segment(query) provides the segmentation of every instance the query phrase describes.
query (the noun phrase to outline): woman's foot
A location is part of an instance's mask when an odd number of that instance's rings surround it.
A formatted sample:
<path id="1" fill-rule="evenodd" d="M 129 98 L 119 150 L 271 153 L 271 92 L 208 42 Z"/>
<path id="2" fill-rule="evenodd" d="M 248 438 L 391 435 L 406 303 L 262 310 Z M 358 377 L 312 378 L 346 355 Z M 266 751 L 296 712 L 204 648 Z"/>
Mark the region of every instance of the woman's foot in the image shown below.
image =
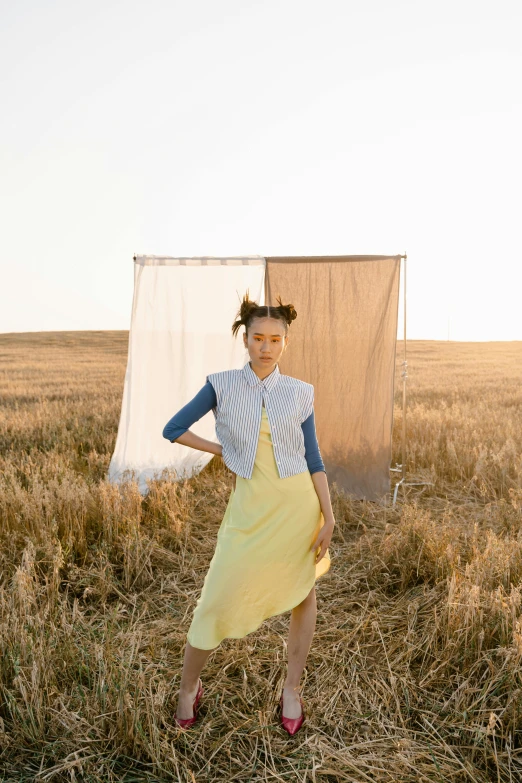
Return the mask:
<path id="1" fill-rule="evenodd" d="M 200 681 L 199 677 L 193 689 L 188 691 L 184 690 L 180 690 L 178 698 L 178 703 L 175 716 L 183 720 L 190 719 L 194 716 L 194 702 L 199 689 Z"/>
<path id="2" fill-rule="evenodd" d="M 283 690 L 284 712 L 284 717 L 291 719 L 297 719 L 302 715 L 302 711 L 300 699 L 299 688 L 294 688 L 286 686 Z"/>

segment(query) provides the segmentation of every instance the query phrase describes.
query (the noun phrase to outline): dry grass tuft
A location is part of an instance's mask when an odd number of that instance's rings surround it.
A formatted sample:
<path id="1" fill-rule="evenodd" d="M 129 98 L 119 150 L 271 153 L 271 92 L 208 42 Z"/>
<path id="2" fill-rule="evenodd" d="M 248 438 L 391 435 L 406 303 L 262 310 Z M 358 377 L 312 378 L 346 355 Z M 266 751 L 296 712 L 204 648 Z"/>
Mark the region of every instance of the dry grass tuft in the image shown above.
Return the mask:
<path id="1" fill-rule="evenodd" d="M 243 640 L 226 640 L 212 655 L 203 673 L 205 691 L 198 728 L 184 733 L 172 722 L 185 638 L 230 491 L 230 477 L 221 460 L 213 459 L 196 478 L 178 483 L 167 470 L 143 499 L 133 481 L 117 488 L 104 479 L 116 437 L 127 348 L 127 333 L 1 334 L 0 489 L 0 769 L 3 781 L 242 781 L 476 781 L 519 781 L 522 777 L 522 401 L 520 389 L 521 344 L 410 344 L 409 475 L 430 478 L 434 486 L 409 489 L 395 508 L 356 501 L 331 491 L 337 522 L 332 548 L 332 569 L 318 584 L 319 619 L 303 682 L 308 722 L 293 740 L 280 728 L 276 709 L 284 677 L 289 614 L 274 618 Z M 401 420 L 398 394 L 395 422 L 398 461 Z"/>

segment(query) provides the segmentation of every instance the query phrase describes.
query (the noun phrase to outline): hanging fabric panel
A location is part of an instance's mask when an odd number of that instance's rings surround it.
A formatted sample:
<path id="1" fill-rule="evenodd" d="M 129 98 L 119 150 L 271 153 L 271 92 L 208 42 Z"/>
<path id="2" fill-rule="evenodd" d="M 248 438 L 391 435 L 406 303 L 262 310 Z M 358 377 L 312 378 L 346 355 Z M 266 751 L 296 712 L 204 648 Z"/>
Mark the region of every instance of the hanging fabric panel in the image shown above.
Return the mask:
<path id="1" fill-rule="evenodd" d="M 177 477 L 189 477 L 200 471 L 212 458 L 212 454 L 167 441 L 162 434 L 163 428 L 172 415 L 190 400 L 204 384 L 207 373 L 242 367 L 249 358 L 240 335 L 232 337 L 231 327 L 245 290 L 249 289 L 251 297 L 264 304 L 265 259 L 260 256 L 221 258 L 175 258 L 156 256 L 136 256 L 134 268 L 134 289 L 127 364 L 118 434 L 107 477 L 114 483 L 136 476 L 141 494 L 147 493 L 147 479 L 159 475 L 164 468 L 175 469 Z M 191 428 L 194 433 L 217 443 L 214 415 L 210 412 Z"/>
<path id="2" fill-rule="evenodd" d="M 315 386 L 315 412 L 318 441 L 330 484 L 336 483 L 339 488 L 359 498 L 382 501 L 390 489 L 390 473 L 394 379 L 399 291 L 400 260 L 398 256 L 266 257 L 266 304 L 277 306 L 276 296 L 281 295 L 284 304 L 293 303 L 299 316 L 290 326 L 290 343 L 280 363 L 281 372 L 311 383 Z"/>

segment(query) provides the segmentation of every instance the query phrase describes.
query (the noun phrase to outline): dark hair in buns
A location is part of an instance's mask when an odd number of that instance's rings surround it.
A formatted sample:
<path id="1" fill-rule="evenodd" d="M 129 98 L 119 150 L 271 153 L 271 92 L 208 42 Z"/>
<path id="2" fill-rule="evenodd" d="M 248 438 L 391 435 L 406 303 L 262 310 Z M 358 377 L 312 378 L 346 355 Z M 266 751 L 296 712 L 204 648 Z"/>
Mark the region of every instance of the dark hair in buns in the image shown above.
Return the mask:
<path id="1" fill-rule="evenodd" d="M 279 295 L 277 298 L 278 306 L 259 306 L 256 302 L 249 299 L 248 289 L 244 296 L 232 327 L 232 332 L 234 337 L 243 324 L 248 335 L 248 329 L 254 318 L 270 317 L 279 319 L 283 321 L 285 325 L 285 336 L 288 332 L 288 325 L 298 316 L 293 304 L 283 304 Z"/>

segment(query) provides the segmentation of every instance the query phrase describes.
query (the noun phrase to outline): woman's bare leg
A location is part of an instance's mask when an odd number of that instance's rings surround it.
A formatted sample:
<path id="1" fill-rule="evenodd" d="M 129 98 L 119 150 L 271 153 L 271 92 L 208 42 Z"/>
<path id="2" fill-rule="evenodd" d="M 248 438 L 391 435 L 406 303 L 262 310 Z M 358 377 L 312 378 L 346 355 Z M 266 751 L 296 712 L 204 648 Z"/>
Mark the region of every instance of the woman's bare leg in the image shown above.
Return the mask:
<path id="1" fill-rule="evenodd" d="M 317 612 L 315 584 L 307 597 L 298 605 L 292 609 L 288 640 L 288 670 L 283 692 L 284 702 L 284 716 L 290 718 L 298 718 L 301 714 L 301 709 L 298 690 L 315 629 Z"/>
<path id="2" fill-rule="evenodd" d="M 183 719 L 188 719 L 193 717 L 193 703 L 197 693 L 199 682 L 199 676 L 209 656 L 215 648 L 207 650 L 192 647 L 187 640 L 185 649 L 183 666 L 178 703 L 176 711 L 176 717 Z"/>

